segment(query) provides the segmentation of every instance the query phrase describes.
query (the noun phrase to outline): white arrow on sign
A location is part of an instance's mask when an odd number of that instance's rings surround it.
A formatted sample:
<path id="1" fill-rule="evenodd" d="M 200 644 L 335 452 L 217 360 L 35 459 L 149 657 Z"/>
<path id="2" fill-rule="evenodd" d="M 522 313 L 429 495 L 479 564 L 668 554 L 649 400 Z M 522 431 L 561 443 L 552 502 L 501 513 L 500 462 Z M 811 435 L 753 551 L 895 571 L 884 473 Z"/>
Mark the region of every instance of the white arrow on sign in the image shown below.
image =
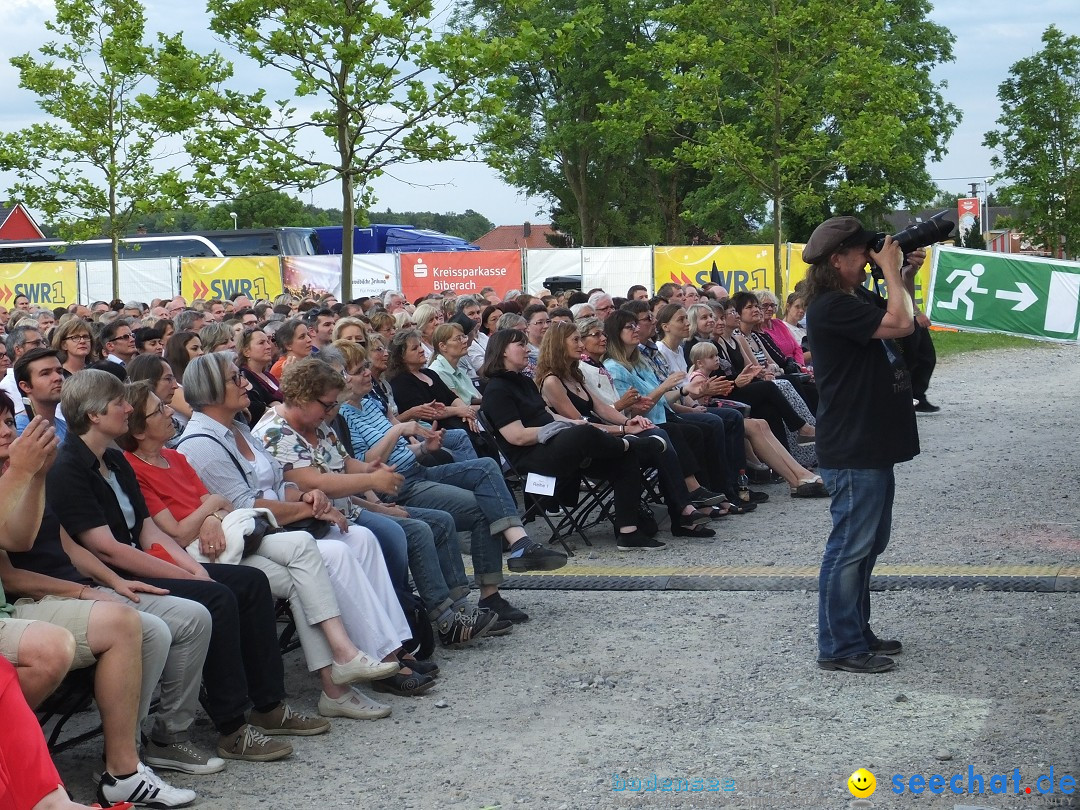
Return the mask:
<path id="1" fill-rule="evenodd" d="M 1023 312 L 1038 300 L 1038 296 L 1034 292 L 1029 285 L 1023 282 L 1017 282 L 1016 285 L 1019 291 L 1015 292 L 1006 290 L 1000 290 L 996 292 L 996 298 L 1017 301 L 1016 305 L 1012 307 L 1013 311 Z"/>

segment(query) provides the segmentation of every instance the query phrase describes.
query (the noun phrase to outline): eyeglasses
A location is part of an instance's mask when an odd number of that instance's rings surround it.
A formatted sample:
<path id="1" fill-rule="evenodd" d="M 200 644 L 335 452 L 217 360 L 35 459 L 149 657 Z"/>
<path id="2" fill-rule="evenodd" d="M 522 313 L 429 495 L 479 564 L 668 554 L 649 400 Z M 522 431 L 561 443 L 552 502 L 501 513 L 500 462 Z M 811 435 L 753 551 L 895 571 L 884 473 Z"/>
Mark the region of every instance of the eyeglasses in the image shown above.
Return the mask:
<path id="1" fill-rule="evenodd" d="M 125 335 L 114 335 L 112 339 L 113 342 L 118 341 L 132 341 L 135 339 L 133 333 L 129 333 Z"/>
<path id="2" fill-rule="evenodd" d="M 548 318 L 543 320 L 538 320 L 529 322 L 531 326 L 538 326 L 543 325 L 545 326 L 550 325 L 551 322 Z"/>
<path id="3" fill-rule="evenodd" d="M 634 331 L 638 331 L 640 327 L 636 321 L 635 322 L 626 324 L 623 328 L 624 331 L 628 329 Z"/>
<path id="4" fill-rule="evenodd" d="M 766 310 L 776 310 L 778 305 L 771 303 L 766 303 L 761 305 L 761 309 Z"/>
<path id="5" fill-rule="evenodd" d="M 238 370 L 229 376 L 229 378 L 233 383 L 233 384 L 242 389 L 247 387 L 247 380 Z"/>
<path id="6" fill-rule="evenodd" d="M 348 371 L 343 368 L 340 372 L 342 378 L 345 382 L 349 381 L 351 377 Z"/>
<path id="7" fill-rule="evenodd" d="M 605 333 L 601 331 L 597 332 L 591 332 L 584 335 L 582 339 L 597 339 L 605 337 Z"/>
<path id="8" fill-rule="evenodd" d="M 651 314 L 649 314 L 638 318 L 638 322 L 640 323 L 655 322 L 655 317 Z"/>
<path id="9" fill-rule="evenodd" d="M 335 401 L 329 404 L 321 400 L 317 399 L 313 400 L 323 407 L 324 415 L 328 415 L 332 411 L 339 407 L 339 402 Z"/>
<path id="10" fill-rule="evenodd" d="M 85 335 L 81 335 L 69 336 L 64 340 L 69 340 L 77 342 L 85 342 L 87 343 L 91 341 L 90 335 Z"/>
<path id="11" fill-rule="evenodd" d="M 44 339 L 27 340 L 23 345 L 28 348 L 39 348 L 45 345 Z"/>
<path id="12" fill-rule="evenodd" d="M 163 402 L 159 400 L 159 405 L 154 410 L 147 414 L 145 414 L 145 418 L 148 419 L 155 416 L 164 415 L 168 406 Z"/>

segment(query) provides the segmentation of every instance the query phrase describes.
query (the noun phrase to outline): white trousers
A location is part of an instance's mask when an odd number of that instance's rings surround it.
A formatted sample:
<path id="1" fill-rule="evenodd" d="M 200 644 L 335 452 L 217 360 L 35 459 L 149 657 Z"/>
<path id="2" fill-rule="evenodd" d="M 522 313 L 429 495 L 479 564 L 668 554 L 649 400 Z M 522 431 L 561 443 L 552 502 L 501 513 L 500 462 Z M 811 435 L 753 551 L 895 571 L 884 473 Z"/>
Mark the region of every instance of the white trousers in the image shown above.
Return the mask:
<path id="1" fill-rule="evenodd" d="M 268 576 L 273 594 L 279 598 L 288 598 L 309 671 L 316 671 L 332 664 L 332 654 L 324 633 L 315 625 L 339 615 L 348 635 L 358 648 L 379 661 L 413 634 L 401 609 L 376 538 L 365 528 L 352 525 L 345 534 L 335 527 L 321 540 L 314 540 L 305 531 L 266 535 L 256 554 L 245 558 L 243 564 L 259 568 Z"/>

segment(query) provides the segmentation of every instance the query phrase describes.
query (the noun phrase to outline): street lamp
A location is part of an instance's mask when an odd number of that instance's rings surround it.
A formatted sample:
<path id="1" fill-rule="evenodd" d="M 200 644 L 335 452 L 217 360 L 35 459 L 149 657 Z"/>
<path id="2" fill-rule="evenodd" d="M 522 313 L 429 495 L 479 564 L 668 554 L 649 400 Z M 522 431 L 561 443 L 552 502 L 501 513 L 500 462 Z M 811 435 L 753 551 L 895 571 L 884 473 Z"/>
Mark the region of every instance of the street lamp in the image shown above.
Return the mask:
<path id="1" fill-rule="evenodd" d="M 238 216 L 236 212 L 230 212 L 230 217 L 232 218 L 234 230 L 237 230 L 237 218 Z"/>

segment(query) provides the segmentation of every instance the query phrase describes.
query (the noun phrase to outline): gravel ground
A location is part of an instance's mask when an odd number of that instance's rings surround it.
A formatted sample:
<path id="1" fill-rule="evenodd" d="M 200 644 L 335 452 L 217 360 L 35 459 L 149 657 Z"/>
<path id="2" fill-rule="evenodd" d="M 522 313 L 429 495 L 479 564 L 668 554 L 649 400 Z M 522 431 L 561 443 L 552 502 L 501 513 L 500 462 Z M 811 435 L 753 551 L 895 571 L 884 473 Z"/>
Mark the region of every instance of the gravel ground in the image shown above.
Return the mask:
<path id="1" fill-rule="evenodd" d="M 1043 774 L 1080 776 L 1075 674 L 1080 666 L 1078 595 L 907 590 L 874 595 L 875 624 L 881 634 L 905 640 L 898 670 L 873 677 L 820 671 L 815 666 L 816 594 L 804 592 L 506 592 L 534 618 L 507 638 L 486 640 L 470 650 L 436 652 L 443 673 L 438 688 L 420 699 L 391 698 L 394 715 L 378 722 L 336 721 L 330 737 L 299 739 L 290 761 L 262 765 L 231 763 L 223 774 L 200 778 L 167 773 L 169 780 L 198 790 L 201 808 L 431 808 L 836 808 L 856 806 L 844 785 L 849 773 L 862 766 L 874 772 L 879 784 L 871 804 L 880 807 L 1080 807 L 1080 794 L 1011 794 L 971 796 L 893 794 L 892 776 L 962 774 L 965 788 L 969 767 L 986 778 L 1020 769 L 1022 791 Z M 964 356 L 939 366 L 930 395 L 942 414 L 919 419 L 924 453 L 899 469 L 894 538 L 882 564 L 1047 564 L 1080 562 L 1080 453 L 1076 442 L 1080 395 L 1080 350 L 1071 346 Z M 675 539 L 664 553 L 618 554 L 608 534 L 595 529 L 596 546 L 581 552 L 567 567 L 617 565 L 817 564 L 828 527 L 827 501 L 790 500 L 784 486 L 770 486 L 771 501 L 751 515 L 724 519 L 714 541 Z M 77 796 L 86 800 L 98 746 L 92 742 L 58 756 L 59 767 Z M 715 780 L 730 791 L 690 793 L 616 791 L 614 784 L 658 778 Z M 287 660 L 289 694 L 301 710 L 313 710 L 318 693 L 296 653 Z M 196 726 L 197 741 L 209 746 L 213 737 L 204 717 Z"/>

